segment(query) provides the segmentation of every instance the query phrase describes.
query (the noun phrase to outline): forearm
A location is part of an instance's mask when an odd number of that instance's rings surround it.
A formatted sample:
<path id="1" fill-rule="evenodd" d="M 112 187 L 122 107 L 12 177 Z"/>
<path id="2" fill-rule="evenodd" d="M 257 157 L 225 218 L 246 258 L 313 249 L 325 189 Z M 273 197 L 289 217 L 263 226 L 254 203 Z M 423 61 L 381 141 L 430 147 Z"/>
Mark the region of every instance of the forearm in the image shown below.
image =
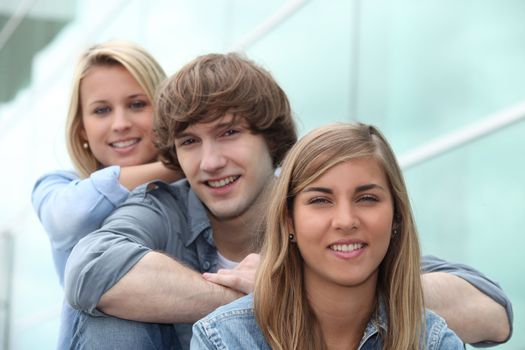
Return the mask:
<path id="1" fill-rule="evenodd" d="M 131 190 L 140 185 L 153 180 L 161 180 L 169 183 L 180 179 L 184 176 L 180 172 L 170 169 L 165 166 L 159 161 L 158 162 L 134 166 L 122 167 L 120 171 L 119 182 L 128 189 Z"/>
<path id="2" fill-rule="evenodd" d="M 422 274 L 422 281 L 426 307 L 434 311 L 444 318 L 451 329 L 466 343 L 475 343 L 486 341 L 502 342 L 509 337 L 510 327 L 505 308 L 496 302 L 463 279 L 452 274 L 440 272 Z"/>
<path id="3" fill-rule="evenodd" d="M 104 313 L 122 318 L 145 322 L 168 323 L 194 322 L 218 307 L 238 298 L 241 294 L 232 290 L 207 281 L 198 273 L 184 266 L 166 255 L 156 252 L 149 252 L 116 284 L 103 295 L 97 307 Z"/>

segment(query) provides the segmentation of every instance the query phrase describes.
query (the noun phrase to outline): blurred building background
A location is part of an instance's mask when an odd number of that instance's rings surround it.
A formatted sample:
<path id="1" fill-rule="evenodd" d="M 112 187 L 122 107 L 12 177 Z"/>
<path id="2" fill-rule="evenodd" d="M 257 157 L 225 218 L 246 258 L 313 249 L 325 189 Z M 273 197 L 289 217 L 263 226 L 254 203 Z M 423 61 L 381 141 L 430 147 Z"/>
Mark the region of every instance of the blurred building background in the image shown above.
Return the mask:
<path id="1" fill-rule="evenodd" d="M 30 205 L 32 183 L 45 171 L 71 167 L 64 141 L 64 128 L 73 66 L 81 50 L 94 43 L 118 37 L 138 42 L 153 54 L 170 75 L 196 55 L 212 52 L 241 51 L 270 70 L 289 96 L 302 133 L 328 122 L 358 120 L 379 125 L 392 143 L 404 167 L 424 252 L 473 265 L 500 283 L 513 301 L 515 316 L 513 339 L 498 349 L 514 350 L 525 349 L 525 270 L 520 251 L 525 237 L 525 128 L 525 0 L 264 0 L 76 0 L 2 0 L 0 7 L 0 150 L 2 196 L 0 200 L 0 349 L 55 349 L 62 293 L 53 269 L 47 238 Z"/>

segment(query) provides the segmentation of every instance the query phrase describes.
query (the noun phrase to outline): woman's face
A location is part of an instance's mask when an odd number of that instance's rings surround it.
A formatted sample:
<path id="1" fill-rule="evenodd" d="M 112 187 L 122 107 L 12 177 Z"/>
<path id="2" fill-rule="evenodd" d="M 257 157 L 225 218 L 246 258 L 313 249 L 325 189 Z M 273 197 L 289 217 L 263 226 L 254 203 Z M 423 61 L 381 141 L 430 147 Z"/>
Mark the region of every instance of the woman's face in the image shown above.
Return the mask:
<path id="1" fill-rule="evenodd" d="M 89 144 L 89 148 L 97 160 L 104 166 L 116 165 L 123 166 L 139 165 L 157 160 L 158 151 L 153 143 L 152 134 L 153 109 L 151 102 L 139 84 L 125 68 L 119 65 L 97 66 L 89 69 L 80 84 L 80 98 L 83 127 L 81 135 Z"/>
<path id="2" fill-rule="evenodd" d="M 333 167 L 299 193 L 294 200 L 293 223 L 298 247 L 305 263 L 304 269 L 306 286 L 317 288 L 323 288 L 329 284 L 346 287 L 355 287 L 365 284 L 375 287 L 379 265 L 385 256 L 390 243 L 393 221 L 393 201 L 385 174 L 375 159 L 367 157 L 346 161 Z"/>

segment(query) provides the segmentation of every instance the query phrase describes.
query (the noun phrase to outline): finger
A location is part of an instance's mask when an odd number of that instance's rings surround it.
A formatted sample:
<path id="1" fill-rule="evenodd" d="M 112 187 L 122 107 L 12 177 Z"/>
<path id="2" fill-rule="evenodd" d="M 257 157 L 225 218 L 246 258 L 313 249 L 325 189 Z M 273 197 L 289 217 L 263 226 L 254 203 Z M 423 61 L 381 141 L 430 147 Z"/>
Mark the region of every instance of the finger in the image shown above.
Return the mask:
<path id="1" fill-rule="evenodd" d="M 207 281 L 215 283 L 238 291 L 247 294 L 253 291 L 253 283 L 249 280 L 242 278 L 238 275 L 230 274 L 208 273 L 203 274 L 203 276 Z"/>

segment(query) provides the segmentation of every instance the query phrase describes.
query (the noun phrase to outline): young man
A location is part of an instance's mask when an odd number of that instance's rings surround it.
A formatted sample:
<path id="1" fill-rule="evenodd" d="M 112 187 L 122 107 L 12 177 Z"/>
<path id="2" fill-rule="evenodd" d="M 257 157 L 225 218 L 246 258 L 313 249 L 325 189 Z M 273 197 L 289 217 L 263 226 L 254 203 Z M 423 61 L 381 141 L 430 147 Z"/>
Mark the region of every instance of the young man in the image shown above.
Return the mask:
<path id="1" fill-rule="evenodd" d="M 221 305 L 251 291 L 258 260 L 256 243 L 261 235 L 267 190 L 272 184 L 274 171 L 296 139 L 296 132 L 287 97 L 268 72 L 236 54 L 202 56 L 187 64 L 161 88 L 157 101 L 156 129 L 159 147 L 166 163 L 185 172 L 186 179 L 172 184 L 154 182 L 136 189 L 125 204 L 116 209 L 100 229 L 87 236 L 74 249 L 67 264 L 65 284 L 67 299 L 73 307 L 81 310 L 75 323 L 76 334 L 71 348 L 142 348 L 188 348 L 192 323 Z M 425 258 L 424 268 L 431 273 L 423 274 L 427 304 L 445 317 L 451 327 L 467 342 L 488 341 L 504 341 L 510 334 L 511 312 L 510 303 L 498 286 L 475 271 L 434 258 Z"/>

